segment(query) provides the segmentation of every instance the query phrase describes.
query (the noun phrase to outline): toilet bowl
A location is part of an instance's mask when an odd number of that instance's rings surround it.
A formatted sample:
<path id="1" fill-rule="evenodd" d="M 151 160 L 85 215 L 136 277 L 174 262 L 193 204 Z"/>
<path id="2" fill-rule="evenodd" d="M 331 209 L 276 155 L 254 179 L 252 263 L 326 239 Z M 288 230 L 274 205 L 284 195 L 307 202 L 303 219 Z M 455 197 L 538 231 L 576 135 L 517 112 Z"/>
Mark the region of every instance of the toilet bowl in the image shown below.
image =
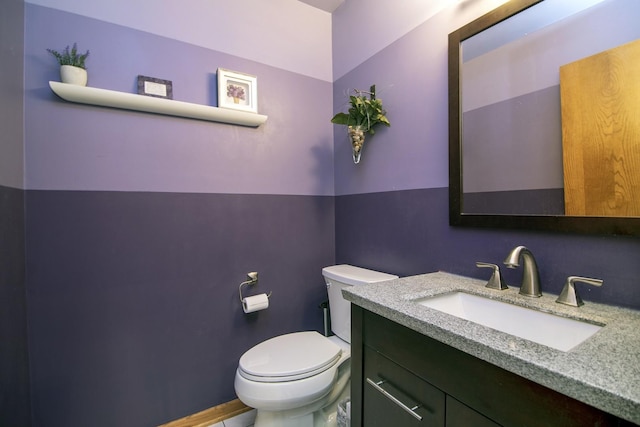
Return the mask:
<path id="1" fill-rule="evenodd" d="M 254 427 L 305 427 L 336 426 L 337 404 L 350 395 L 350 303 L 342 297 L 342 287 L 378 282 L 393 279 L 397 276 L 347 265 L 337 265 L 322 269 L 328 292 L 333 336 L 327 338 L 315 331 L 296 332 L 275 337 L 258 344 L 244 353 L 240 359 L 235 378 L 235 388 L 238 398 L 248 406 L 257 409 Z"/>

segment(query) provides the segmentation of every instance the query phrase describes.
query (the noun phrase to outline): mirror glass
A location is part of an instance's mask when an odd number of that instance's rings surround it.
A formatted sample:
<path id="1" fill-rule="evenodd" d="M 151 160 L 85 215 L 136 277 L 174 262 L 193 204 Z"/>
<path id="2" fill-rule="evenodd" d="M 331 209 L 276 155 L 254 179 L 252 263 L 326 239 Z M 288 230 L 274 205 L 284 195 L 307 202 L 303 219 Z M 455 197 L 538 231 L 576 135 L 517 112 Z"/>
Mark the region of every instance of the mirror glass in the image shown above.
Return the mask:
<path id="1" fill-rule="evenodd" d="M 451 34 L 449 38 L 450 106 L 450 218 L 453 225 L 497 226 L 573 231 L 640 235 L 640 0 L 513 0 Z"/>

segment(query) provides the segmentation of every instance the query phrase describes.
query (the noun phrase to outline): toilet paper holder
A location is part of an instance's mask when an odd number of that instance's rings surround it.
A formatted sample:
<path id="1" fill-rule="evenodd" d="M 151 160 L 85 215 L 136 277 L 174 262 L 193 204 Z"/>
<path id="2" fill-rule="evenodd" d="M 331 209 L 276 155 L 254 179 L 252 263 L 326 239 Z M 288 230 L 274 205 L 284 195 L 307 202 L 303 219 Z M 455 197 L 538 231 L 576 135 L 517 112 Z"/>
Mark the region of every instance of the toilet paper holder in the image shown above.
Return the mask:
<path id="1" fill-rule="evenodd" d="M 242 290 L 243 286 L 247 285 L 251 286 L 257 284 L 258 282 L 258 272 L 251 272 L 247 274 L 249 280 L 240 283 L 239 288 L 239 297 L 242 304 L 244 298 L 242 294 Z M 266 295 L 269 299 L 272 293 L 272 292 L 270 292 Z"/>

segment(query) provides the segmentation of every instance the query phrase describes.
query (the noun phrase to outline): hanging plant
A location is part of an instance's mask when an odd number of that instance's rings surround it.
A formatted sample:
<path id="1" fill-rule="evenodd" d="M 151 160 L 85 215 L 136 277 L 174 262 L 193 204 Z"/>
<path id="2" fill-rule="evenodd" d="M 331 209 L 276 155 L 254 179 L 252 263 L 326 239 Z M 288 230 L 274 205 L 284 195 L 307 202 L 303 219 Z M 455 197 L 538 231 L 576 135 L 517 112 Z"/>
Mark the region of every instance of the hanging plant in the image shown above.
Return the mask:
<path id="1" fill-rule="evenodd" d="M 382 100 L 376 98 L 375 89 L 375 85 L 372 85 L 369 91 L 354 89 L 354 94 L 349 97 L 350 108 L 347 113 L 342 112 L 335 115 L 331 120 L 332 123 L 347 126 L 347 131 L 352 146 L 353 158 L 355 164 L 359 163 L 364 143 L 366 133 L 371 135 L 375 134 L 375 127 L 381 124 L 388 127 L 391 125 L 382 106 Z"/>

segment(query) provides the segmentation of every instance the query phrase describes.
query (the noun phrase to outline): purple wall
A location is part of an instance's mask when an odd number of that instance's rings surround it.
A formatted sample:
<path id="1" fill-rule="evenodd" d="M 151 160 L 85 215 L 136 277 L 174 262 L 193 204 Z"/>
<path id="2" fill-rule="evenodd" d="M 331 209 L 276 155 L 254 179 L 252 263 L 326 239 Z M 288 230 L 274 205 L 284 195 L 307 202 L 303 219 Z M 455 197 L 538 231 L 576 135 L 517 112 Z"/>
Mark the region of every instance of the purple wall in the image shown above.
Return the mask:
<path id="1" fill-rule="evenodd" d="M 23 140 L 23 88 L 24 60 L 23 56 L 24 44 L 24 4 L 22 0 L 5 0 L 0 5 L 0 77 L 0 128 L 2 132 L 0 139 L 0 185 L 16 188 L 23 188 L 24 175 Z"/>
<path id="2" fill-rule="evenodd" d="M 23 88 L 24 4 L 22 0 L 7 0 L 0 3 L 0 88 L 0 188 L 0 379 L 0 425 L 10 427 L 21 427 L 30 426 L 30 401 L 27 317 L 27 305 L 25 285 L 25 268 L 23 164 Z"/>
<path id="3" fill-rule="evenodd" d="M 330 120 L 319 120 L 331 111 L 331 83 L 315 79 L 200 47 L 105 22 L 26 3 L 25 77 L 26 149 L 26 188 L 31 189 L 268 194 L 333 195 L 332 128 Z M 49 89 L 48 80 L 59 80 L 59 66 L 45 48 L 61 49 L 77 40 L 81 50 L 92 50 L 87 62 L 89 86 L 126 92 L 136 92 L 137 74 L 172 80 L 174 100 L 217 106 L 217 67 L 245 72 L 257 76 L 259 113 L 269 116 L 266 123 L 257 129 L 136 112 L 68 103 L 60 99 Z"/>
<path id="4" fill-rule="evenodd" d="M 239 358 L 248 348 L 269 337 L 298 330 L 322 330 L 322 311 L 317 307 L 327 297 L 320 269 L 334 262 L 333 219 L 333 197 L 115 192 L 27 191 L 27 261 L 31 367 L 33 395 L 34 425 L 61 426 L 128 426 L 157 425 L 234 399 L 233 380 Z M 246 315 L 242 311 L 237 287 L 249 271 L 259 271 L 260 283 L 246 293 L 273 291 L 268 310 Z"/>
<path id="5" fill-rule="evenodd" d="M 637 285 L 637 278 L 640 274 L 640 242 L 638 238 L 607 236 L 591 236 L 507 230 L 495 230 L 449 227 L 448 222 L 448 188 L 435 188 L 340 196 L 336 197 L 336 253 L 337 261 L 375 268 L 402 276 L 412 275 L 435 271 L 444 271 L 488 280 L 487 271 L 475 267 L 475 261 L 483 261 L 501 265 L 511 249 L 522 244 L 531 249 L 535 256 L 539 267 L 543 293 L 559 294 L 568 275 L 579 275 L 604 279 L 604 285 L 599 288 L 584 286 L 578 290 L 586 304 L 592 301 L 640 309 L 640 292 Z M 507 284 L 520 286 L 522 269 L 513 270 L 501 268 Z M 359 215 L 366 211 L 369 215 Z"/>
<path id="6" fill-rule="evenodd" d="M 2 346 L 0 353 L 0 425 L 10 427 L 22 427 L 30 425 L 29 368 L 27 338 L 27 304 L 25 290 L 24 191 L 16 189 L 0 186 L 0 342 Z"/>
<path id="7" fill-rule="evenodd" d="M 33 426 L 126 426 L 158 425 L 235 399 L 233 380 L 240 354 L 266 338 L 292 331 L 322 329 L 322 310 L 317 307 L 327 296 L 320 269 L 335 262 L 332 127 L 327 117 L 331 109 L 331 83 L 140 31 L 26 3 L 25 94 L 27 292 L 33 416 Z M 63 48 L 74 41 L 92 53 L 87 62 L 90 86 L 134 93 L 137 74 L 173 80 L 174 99 L 209 105 L 217 105 L 216 68 L 221 67 L 258 75 L 258 109 L 270 119 L 257 129 L 68 103 L 56 97 L 48 87 L 47 80 L 58 80 L 58 66 L 45 48 Z M 259 271 L 260 285 L 247 293 L 274 291 L 268 310 L 245 316 L 238 297 L 238 286 L 250 271 Z"/>
<path id="8" fill-rule="evenodd" d="M 525 243 L 537 254 L 545 291 L 557 293 L 566 274 L 580 274 L 605 278 L 605 287 L 583 291 L 583 298 L 640 307 L 634 282 L 640 274 L 640 243 L 639 239 L 454 228 L 448 227 L 446 35 L 469 19 L 469 10 L 446 9 L 333 84 L 166 38 L 25 3 L 25 109 L 26 193 L 0 188 L 9 202 L 0 207 L 16 220 L 0 219 L 0 232 L 12 236 L 0 249 L 15 257 L 13 275 L 20 284 L 23 238 L 14 226 L 22 217 L 22 198 L 26 198 L 26 236 L 27 294 L 33 426 L 85 425 L 122 427 L 160 424 L 233 399 L 233 376 L 240 354 L 259 341 L 281 333 L 321 327 L 321 311 L 316 307 L 326 296 L 320 269 L 338 260 L 407 276 L 440 269 L 484 278 L 474 265 L 475 260 L 500 262 L 512 246 Z M 173 80 L 176 100 L 216 105 L 215 69 L 222 67 L 258 74 L 260 112 L 270 117 L 264 126 L 254 129 L 65 103 L 50 92 L 46 81 L 58 79 L 55 63 L 43 49 L 60 48 L 74 41 L 91 50 L 89 85 L 133 93 L 137 73 Z M 382 130 L 366 144 L 361 165 L 353 165 L 343 129 L 329 125 L 330 111 L 342 109 L 346 88 L 367 88 L 375 82 L 393 126 Z M 248 271 L 260 271 L 259 291 L 274 291 L 269 310 L 249 315 L 242 314 L 236 288 Z M 8 383 L 19 393 L 27 393 L 26 346 L 19 336 L 15 354 L 1 365 L 15 364 Z M 11 322 L 24 316 L 24 299 L 17 297 Z M 23 405 L 13 413 L 24 417 L 29 402 L 17 399 Z M 519 271 L 506 272 L 509 282 L 518 280 Z M 0 278 L 3 292 L 15 280 Z M 25 321 L 10 332 L 26 330 Z"/>

